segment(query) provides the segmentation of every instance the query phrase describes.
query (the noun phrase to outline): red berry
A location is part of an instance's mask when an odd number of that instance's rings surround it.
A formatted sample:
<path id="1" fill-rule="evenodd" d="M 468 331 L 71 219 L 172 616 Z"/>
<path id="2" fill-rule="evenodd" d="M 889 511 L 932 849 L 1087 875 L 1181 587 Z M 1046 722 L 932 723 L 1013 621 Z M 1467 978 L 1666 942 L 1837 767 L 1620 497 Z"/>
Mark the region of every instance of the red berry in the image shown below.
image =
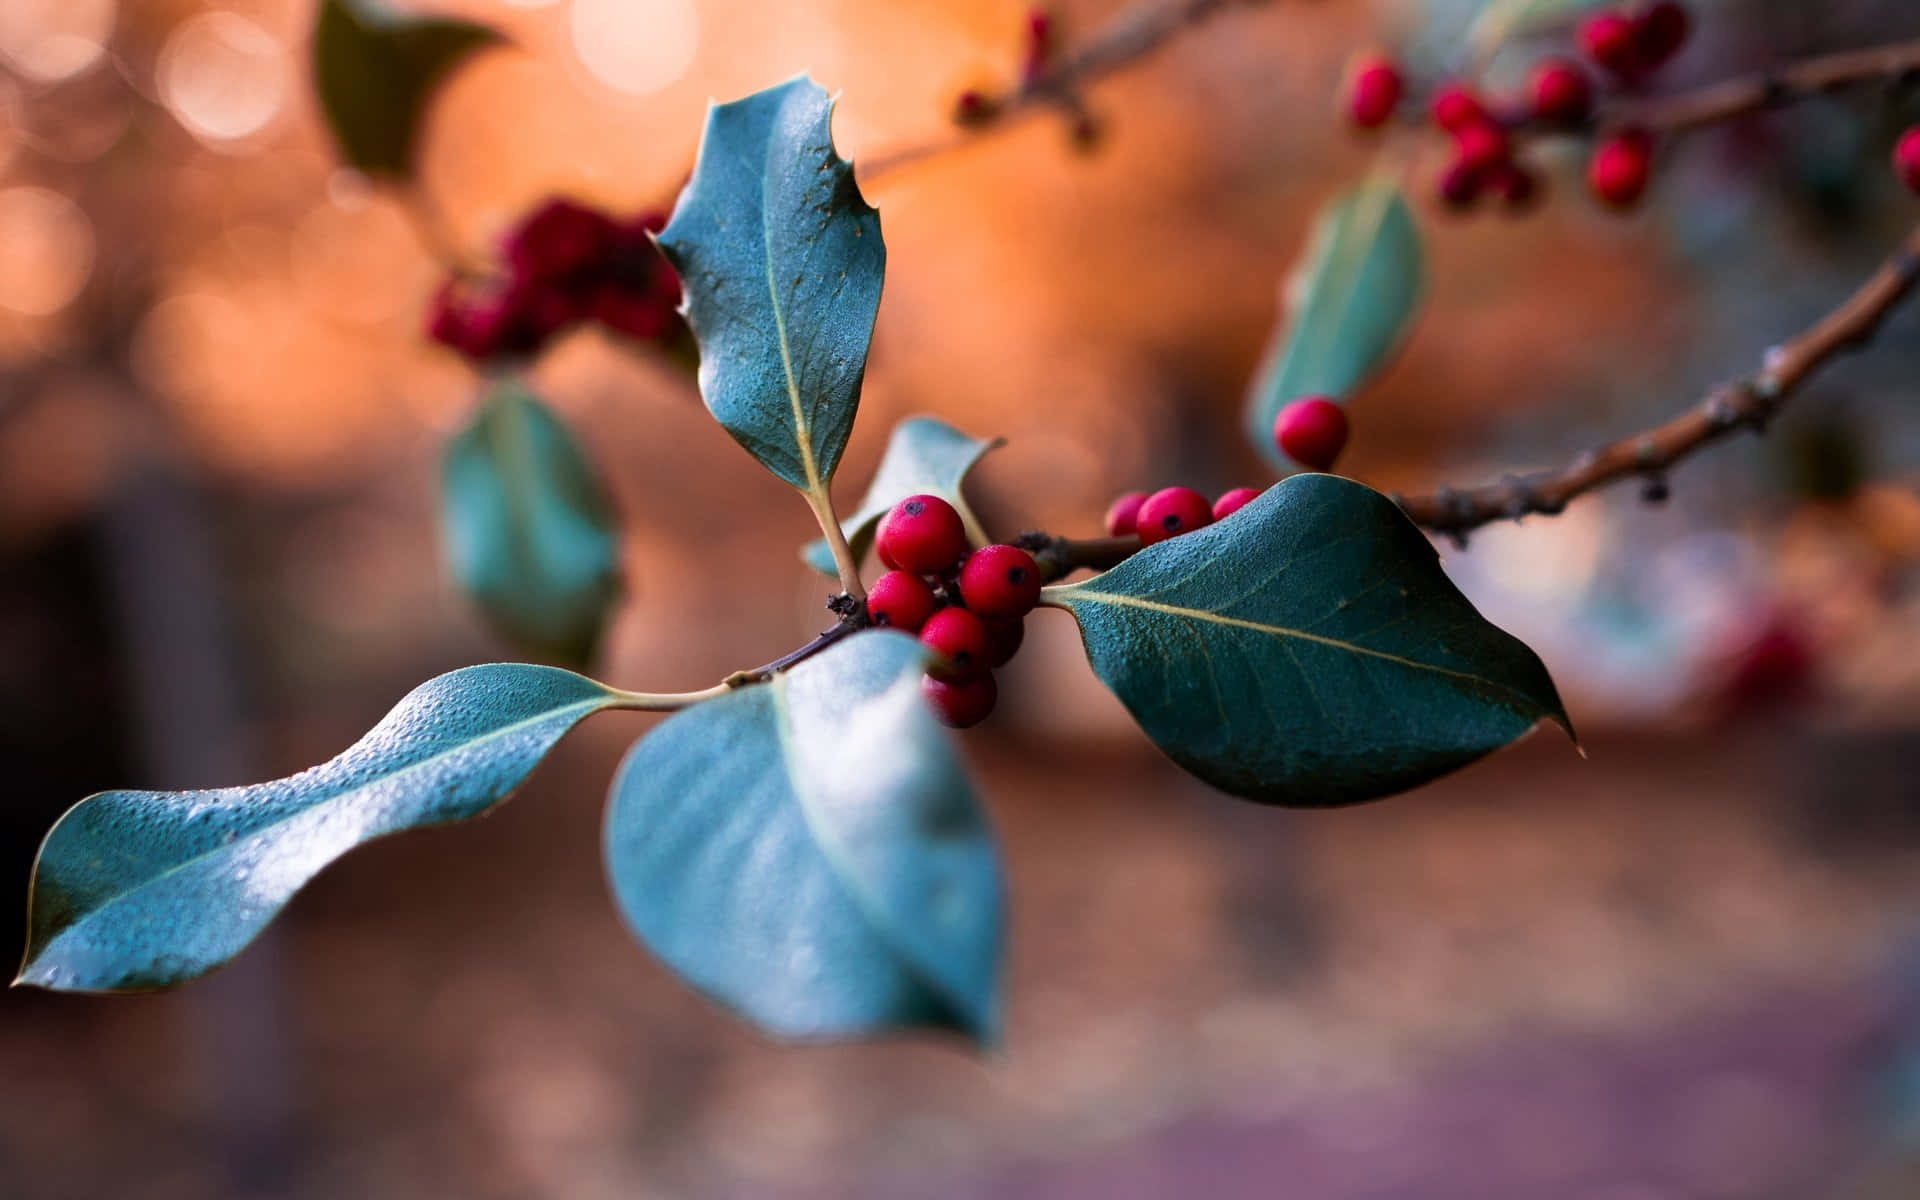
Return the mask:
<path id="1" fill-rule="evenodd" d="M 1430 116 L 1436 126 L 1449 133 L 1456 133 L 1470 125 L 1488 123 L 1488 114 L 1476 94 L 1466 84 L 1450 83 L 1440 88 L 1431 101 Z"/>
<path id="2" fill-rule="evenodd" d="M 1578 37 L 1581 48 L 1588 58 L 1614 74 L 1624 77 L 1635 77 L 1644 69 L 1639 23 L 1622 13 L 1606 12 L 1588 18 L 1579 26 Z"/>
<path id="3" fill-rule="evenodd" d="M 1920 194 L 1920 125 L 1916 125 L 1903 133 L 1896 143 L 1893 160 L 1896 173 L 1907 188 Z"/>
<path id="4" fill-rule="evenodd" d="M 1455 134 L 1456 162 L 1477 174 L 1484 175 L 1505 162 L 1509 154 L 1509 144 L 1506 136 L 1500 129 L 1489 122 L 1477 122 L 1466 125 Z"/>
<path id="5" fill-rule="evenodd" d="M 898 569 L 921 574 L 935 574 L 955 566 L 967 551 L 966 533 L 960 516 L 950 503 L 936 496 L 922 494 L 908 497 L 897 504 L 882 521 L 876 536 L 882 560 Z"/>
<path id="6" fill-rule="evenodd" d="M 922 679 L 923 694 L 942 723 L 954 728 L 968 728 L 984 720 L 993 710 L 997 697 L 997 685 L 991 674 L 984 673 L 976 678 L 959 682 L 941 681 L 930 676 Z"/>
<path id="7" fill-rule="evenodd" d="M 983 547 L 969 555 L 961 569 L 958 586 L 967 608 L 984 618 L 995 619 L 1018 618 L 1031 611 L 1038 602 L 1041 585 L 1040 572 L 1034 559 L 1027 551 L 1011 545 L 995 544 Z"/>
<path id="8" fill-rule="evenodd" d="M 961 92 L 956 98 L 954 108 L 954 121 L 964 125 L 979 124 L 991 118 L 998 107 L 995 101 L 977 89 L 968 89 Z"/>
<path id="9" fill-rule="evenodd" d="M 868 613 L 874 624 L 917 635 L 936 608 L 936 599 L 932 589 L 920 575 L 893 569 L 881 575 L 870 587 L 867 598 Z"/>
<path id="10" fill-rule="evenodd" d="M 989 663 L 994 668 L 1002 667 L 1013 658 L 1023 641 L 1024 635 L 1024 621 L 1017 618 L 1009 620 L 988 622 L 989 639 Z"/>
<path id="11" fill-rule="evenodd" d="M 1219 497 L 1212 506 L 1212 519 L 1217 522 L 1231 515 L 1261 494 L 1258 488 L 1241 487 L 1230 490 Z"/>
<path id="12" fill-rule="evenodd" d="M 595 265 L 608 254 L 619 234 L 610 216 L 570 200 L 553 199 L 526 217 L 505 240 L 504 255 L 518 279 L 557 280 Z"/>
<path id="13" fill-rule="evenodd" d="M 1585 120 L 1591 110 L 1592 90 L 1586 75 L 1577 64 L 1564 58 L 1554 57 L 1542 60 L 1534 67 L 1530 77 L 1529 86 L 1533 115 L 1542 122 L 1557 125 L 1576 125 Z"/>
<path id="14" fill-rule="evenodd" d="M 1212 506 L 1201 493 L 1187 487 L 1170 487 L 1152 494 L 1139 509 L 1136 530 L 1143 545 L 1150 545 L 1210 524 L 1212 519 Z"/>
<path id="15" fill-rule="evenodd" d="M 990 662 L 991 646 L 987 627 L 977 615 L 963 608 L 949 607 L 934 613 L 921 627 L 919 639 L 938 656 L 928 667 L 928 674 L 941 680 L 954 681 L 969 679 L 985 672 Z"/>
<path id="16" fill-rule="evenodd" d="M 1588 183 L 1594 195 L 1608 205 L 1621 209 L 1632 208 L 1644 191 L 1649 178 L 1652 144 L 1650 136 L 1643 130 L 1629 129 L 1608 137 L 1594 151 L 1588 170 Z"/>
<path id="17" fill-rule="evenodd" d="M 1275 423 L 1276 444 L 1283 454 L 1311 470 L 1324 471 L 1329 470 L 1344 448 L 1350 430 L 1343 407 L 1326 397 L 1317 396 L 1300 399 L 1282 409 Z"/>
<path id="18" fill-rule="evenodd" d="M 1378 127 L 1389 119 L 1400 102 L 1404 86 L 1402 76 L 1393 62 L 1382 55 L 1368 55 L 1355 64 L 1348 86 L 1346 105 L 1348 118 L 1356 126 L 1369 129 Z"/>
<path id="19" fill-rule="evenodd" d="M 1690 32 L 1691 22 L 1686 10 L 1682 5 L 1671 0 L 1661 0 L 1647 9 L 1639 18 L 1636 29 L 1638 52 L 1643 67 L 1650 70 L 1659 67 L 1669 60 L 1682 48 Z"/>
<path id="20" fill-rule="evenodd" d="M 614 331 L 639 340 L 656 340 L 664 337 L 676 327 L 678 319 L 674 304 L 643 292 L 637 293 L 613 284 L 604 284 L 593 292 L 591 303 L 591 316 L 598 322 Z"/>
<path id="21" fill-rule="evenodd" d="M 430 308 L 427 332 L 430 338 L 452 348 L 470 360 L 481 361 L 504 355 L 528 355 L 539 349 L 548 333 L 528 317 L 525 288 L 519 286 L 491 287 L 457 279 L 446 282 L 437 293 Z"/>
<path id="22" fill-rule="evenodd" d="M 1504 211 L 1511 215 L 1523 215 L 1535 207 L 1540 191 L 1539 175 L 1520 165 L 1510 161 L 1500 165 L 1487 180 L 1487 187 L 1500 197 Z"/>
<path id="23" fill-rule="evenodd" d="M 1479 197 L 1482 180 L 1481 174 L 1462 163 L 1457 161 L 1450 164 L 1436 180 L 1436 193 L 1443 206 L 1454 211 L 1464 211 L 1472 207 Z"/>
<path id="24" fill-rule="evenodd" d="M 1105 514 L 1105 526 L 1110 536 L 1124 536 L 1135 532 L 1139 509 L 1148 497 L 1145 492 L 1128 492 L 1114 500 Z"/>

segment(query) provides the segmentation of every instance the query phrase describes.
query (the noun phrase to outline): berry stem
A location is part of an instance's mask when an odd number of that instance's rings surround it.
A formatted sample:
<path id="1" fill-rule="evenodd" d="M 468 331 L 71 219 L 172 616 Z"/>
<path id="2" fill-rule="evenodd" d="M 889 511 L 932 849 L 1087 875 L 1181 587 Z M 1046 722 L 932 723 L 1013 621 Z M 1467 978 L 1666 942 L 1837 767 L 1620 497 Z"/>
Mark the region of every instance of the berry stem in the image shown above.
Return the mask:
<path id="1" fill-rule="evenodd" d="M 614 707 L 624 710 L 637 711 L 676 711 L 725 694 L 733 689 L 729 684 L 724 683 L 697 691 L 678 693 L 648 693 L 627 691 L 623 689 L 608 688 L 617 698 Z"/>
<path id="2" fill-rule="evenodd" d="M 807 499 L 831 551 L 838 573 L 843 593 L 864 608 L 865 592 L 857 564 L 846 539 L 826 485 L 822 483 L 807 491 Z"/>
<path id="3" fill-rule="evenodd" d="M 1442 488 L 1428 494 L 1394 498 L 1415 523 L 1464 543 L 1466 532 L 1497 519 L 1559 514 L 1573 498 L 1624 478 L 1663 478 L 1670 467 L 1702 448 L 1744 427 L 1762 432 L 1800 384 L 1841 353 L 1866 346 L 1889 313 L 1920 284 L 1920 227 L 1916 227 L 1893 255 L 1851 296 L 1803 333 L 1767 351 L 1760 370 L 1715 389 L 1695 407 L 1661 425 L 1587 451 L 1563 466 L 1463 489 Z"/>
<path id="4" fill-rule="evenodd" d="M 1668 95 L 1621 101 L 1604 107 L 1597 118 L 1602 125 L 1636 125 L 1654 132 L 1675 132 L 1695 128 L 1754 111 L 1782 106 L 1858 83 L 1920 76 L 1920 39 L 1806 58 L 1775 68 Z"/>

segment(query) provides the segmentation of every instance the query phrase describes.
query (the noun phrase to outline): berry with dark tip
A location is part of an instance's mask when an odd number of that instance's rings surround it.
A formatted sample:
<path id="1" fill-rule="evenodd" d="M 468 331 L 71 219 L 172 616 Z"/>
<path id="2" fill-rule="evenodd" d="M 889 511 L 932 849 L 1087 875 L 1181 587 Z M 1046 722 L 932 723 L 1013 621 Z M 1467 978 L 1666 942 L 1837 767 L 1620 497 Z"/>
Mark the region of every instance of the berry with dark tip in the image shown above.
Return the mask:
<path id="1" fill-rule="evenodd" d="M 1585 121 L 1592 108 L 1592 89 L 1585 73 L 1576 63 L 1564 58 L 1553 57 L 1542 60 L 1532 69 L 1529 81 L 1529 91 L 1533 116 L 1544 123 L 1561 126 L 1573 126 Z"/>
<path id="2" fill-rule="evenodd" d="M 1471 208 L 1479 198 L 1482 182 L 1480 174 L 1458 161 L 1449 164 L 1435 182 L 1435 193 L 1442 206 L 1452 211 L 1463 212 Z"/>
<path id="3" fill-rule="evenodd" d="M 1107 510 L 1104 518 L 1105 528 L 1110 536 L 1124 536 L 1135 532 L 1138 514 L 1141 506 L 1149 496 L 1144 492 L 1128 492 L 1114 500 Z"/>
<path id="4" fill-rule="evenodd" d="M 1022 617 L 1033 609 L 1038 601 L 1041 585 L 1039 568 L 1029 552 L 1011 545 L 995 544 L 983 547 L 968 556 L 961 569 L 959 579 L 960 592 L 968 609 L 987 619 L 1006 619 Z"/>
<path id="5" fill-rule="evenodd" d="M 1212 505 L 1212 519 L 1217 522 L 1222 520 L 1236 512 L 1261 494 L 1258 489 L 1247 487 L 1233 488 L 1220 496 Z"/>
<path id="6" fill-rule="evenodd" d="M 1348 119 L 1358 128 L 1371 129 L 1381 126 L 1390 118 L 1400 102 L 1404 88 L 1402 75 L 1393 61 L 1382 55 L 1375 54 L 1364 57 L 1354 64 L 1347 90 L 1346 107 Z"/>
<path id="7" fill-rule="evenodd" d="M 1515 216 L 1522 215 L 1535 208 L 1541 190 L 1539 176 L 1523 166 L 1509 161 L 1495 170 L 1486 185 L 1499 198 L 1504 212 Z"/>
<path id="8" fill-rule="evenodd" d="M 1477 122 L 1465 126 L 1455 134 L 1456 162 L 1478 175 L 1483 176 L 1507 161 L 1509 154 L 1509 144 L 1506 135 L 1496 126 L 1488 122 Z"/>
<path id="9" fill-rule="evenodd" d="M 900 570 L 891 570 L 878 577 L 868 590 L 867 605 L 870 618 L 875 625 L 896 629 L 917 635 L 936 608 L 936 598 L 932 589 L 920 575 Z"/>
<path id="10" fill-rule="evenodd" d="M 1297 400 L 1281 410 L 1275 422 L 1275 442 L 1283 454 L 1311 470 L 1328 471 L 1344 449 L 1349 433 L 1349 425 L 1344 409 L 1330 398 L 1315 396 Z"/>
<path id="11" fill-rule="evenodd" d="M 877 534 L 877 543 L 883 561 L 897 569 L 922 574 L 937 574 L 955 566 L 968 551 L 964 523 L 952 505 L 938 496 L 921 494 L 908 497 L 898 503 L 882 521 Z"/>
<path id="12" fill-rule="evenodd" d="M 921 642 L 936 654 L 935 661 L 929 665 L 927 673 L 935 678 L 947 681 L 972 679 L 988 670 L 991 650 L 989 631 L 979 616 L 963 608 L 949 607 L 936 612 L 924 622 L 919 634 Z"/>
<path id="13" fill-rule="evenodd" d="M 1578 38 L 1583 53 L 1592 61 L 1617 76 L 1630 79 L 1642 73 L 1644 62 L 1638 22 L 1623 13 L 1605 12 L 1588 18 L 1579 25 Z"/>
<path id="14" fill-rule="evenodd" d="M 922 679 L 922 690 L 936 717 L 945 725 L 955 728 L 968 728 L 981 722 L 991 713 L 997 700 L 997 685 L 991 673 L 983 673 L 975 678 L 962 681 L 944 681 L 929 676 Z"/>
<path id="15" fill-rule="evenodd" d="M 1143 504 L 1139 512 L 1136 531 L 1143 545 L 1150 545 L 1210 524 L 1212 520 L 1212 507 L 1206 497 L 1191 488 L 1170 487 L 1152 494 Z"/>

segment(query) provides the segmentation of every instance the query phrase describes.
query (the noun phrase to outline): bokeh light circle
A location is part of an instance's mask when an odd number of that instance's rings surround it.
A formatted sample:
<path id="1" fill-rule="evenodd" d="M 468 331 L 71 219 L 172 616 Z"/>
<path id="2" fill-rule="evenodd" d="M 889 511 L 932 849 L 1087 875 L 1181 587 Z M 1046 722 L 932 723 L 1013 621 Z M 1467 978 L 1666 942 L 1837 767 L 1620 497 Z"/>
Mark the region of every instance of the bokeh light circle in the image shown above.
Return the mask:
<path id="1" fill-rule="evenodd" d="M 90 276 L 95 261 L 95 239 L 92 224 L 80 207 L 58 192 L 36 186 L 19 186 L 0 191 L 0 307 L 28 316 L 47 316 L 62 310 L 78 295 Z"/>
<path id="2" fill-rule="evenodd" d="M 161 98 L 178 121 L 202 139 L 214 143 L 231 142 L 258 133 L 281 112 L 287 101 L 292 81 L 286 49 L 272 34 L 250 19 L 231 11 L 204 13 L 181 24 L 168 39 L 158 61 L 157 82 Z"/>
<path id="3" fill-rule="evenodd" d="M 575 0 L 571 13 L 573 45 L 582 63 L 596 79 L 615 90 L 638 95 L 656 92 L 679 80 L 692 64 L 698 42 L 698 19 L 692 0 Z"/>

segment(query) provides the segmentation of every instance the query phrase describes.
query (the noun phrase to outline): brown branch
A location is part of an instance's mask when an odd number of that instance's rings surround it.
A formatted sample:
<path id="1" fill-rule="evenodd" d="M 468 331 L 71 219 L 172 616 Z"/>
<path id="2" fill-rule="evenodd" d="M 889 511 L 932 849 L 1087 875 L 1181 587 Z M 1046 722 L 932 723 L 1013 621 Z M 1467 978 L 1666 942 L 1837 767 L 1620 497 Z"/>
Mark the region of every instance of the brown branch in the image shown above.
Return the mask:
<path id="1" fill-rule="evenodd" d="M 947 135 L 873 155 L 858 165 L 862 183 L 899 168 L 951 150 L 1014 124 L 1020 118 L 1047 106 L 1062 109 L 1080 125 L 1088 120 L 1082 97 L 1086 87 L 1152 53 L 1183 30 L 1198 26 L 1226 10 L 1262 5 L 1267 0 L 1165 0 L 1135 8 L 1077 48 L 1057 54 L 1046 68 L 998 96 L 982 96 L 976 113 Z"/>
<path id="2" fill-rule="evenodd" d="M 1588 451 L 1564 466 L 1463 489 L 1443 488 L 1429 494 L 1394 498 L 1416 523 L 1464 542 L 1466 532 L 1497 519 L 1556 514 L 1579 495 L 1628 477 L 1645 478 L 1656 496 L 1664 494 L 1664 472 L 1687 456 L 1745 427 L 1761 432 L 1801 383 L 1841 353 L 1865 345 L 1888 315 L 1920 280 L 1920 228 L 1916 228 L 1893 255 L 1847 300 L 1802 334 L 1769 350 L 1757 372 L 1718 388 L 1697 406 L 1661 425 Z"/>
<path id="3" fill-rule="evenodd" d="M 1896 81 L 1920 77 L 1920 39 L 1809 58 L 1772 69 L 1673 94 L 1625 100 L 1602 107 L 1598 123 L 1607 126 L 1636 125 L 1655 132 L 1679 132 L 1751 112 L 1778 107 L 1856 84 L 1878 80 Z"/>

